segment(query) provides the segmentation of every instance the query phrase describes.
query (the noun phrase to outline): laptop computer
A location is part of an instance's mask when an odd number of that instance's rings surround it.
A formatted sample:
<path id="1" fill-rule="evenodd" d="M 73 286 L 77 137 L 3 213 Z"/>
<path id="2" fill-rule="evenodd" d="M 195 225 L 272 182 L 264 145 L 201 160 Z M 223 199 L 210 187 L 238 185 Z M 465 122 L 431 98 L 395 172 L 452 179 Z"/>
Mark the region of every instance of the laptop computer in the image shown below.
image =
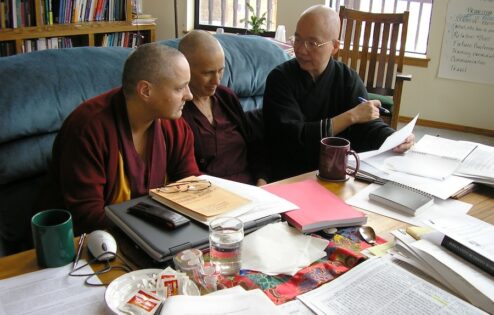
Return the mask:
<path id="1" fill-rule="evenodd" d="M 202 249 L 209 246 L 209 230 L 207 225 L 195 221 L 191 219 L 189 223 L 178 227 L 174 229 L 168 229 L 163 224 L 158 222 L 154 223 L 133 214 L 129 213 L 128 209 L 138 203 L 143 202 L 159 207 L 173 210 L 154 200 L 148 196 L 144 196 L 121 203 L 107 206 L 106 205 L 105 210 L 107 218 L 125 234 L 151 258 L 158 263 L 166 263 L 173 259 L 174 255 L 183 250 L 190 248 L 197 248 Z M 244 223 L 244 233 L 247 234 L 267 224 L 279 221 L 282 217 L 278 214 L 274 214 L 262 218 Z"/>

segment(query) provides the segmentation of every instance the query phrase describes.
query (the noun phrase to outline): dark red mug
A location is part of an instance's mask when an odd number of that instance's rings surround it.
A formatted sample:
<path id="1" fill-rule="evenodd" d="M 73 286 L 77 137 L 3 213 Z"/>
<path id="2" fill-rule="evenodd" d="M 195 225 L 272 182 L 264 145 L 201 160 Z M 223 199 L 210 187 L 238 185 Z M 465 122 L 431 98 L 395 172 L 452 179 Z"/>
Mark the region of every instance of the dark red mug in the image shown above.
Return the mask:
<path id="1" fill-rule="evenodd" d="M 355 175 L 359 168 L 360 162 L 358 155 L 355 151 L 350 149 L 350 142 L 343 138 L 333 137 L 322 138 L 320 144 L 319 167 L 318 177 L 324 180 L 333 181 L 343 181 L 347 180 L 347 175 Z M 349 154 L 353 155 L 356 161 L 356 166 L 354 171 L 347 171 L 348 161 L 348 156 Z"/>

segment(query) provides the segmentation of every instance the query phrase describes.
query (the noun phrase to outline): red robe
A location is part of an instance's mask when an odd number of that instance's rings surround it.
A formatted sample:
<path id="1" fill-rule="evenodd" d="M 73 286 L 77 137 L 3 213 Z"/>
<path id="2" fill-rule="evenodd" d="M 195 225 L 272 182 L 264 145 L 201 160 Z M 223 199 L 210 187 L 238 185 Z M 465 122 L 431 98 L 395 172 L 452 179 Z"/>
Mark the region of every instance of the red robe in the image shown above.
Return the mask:
<path id="1" fill-rule="evenodd" d="M 53 148 L 50 172 L 50 184 L 46 186 L 39 210 L 51 207 L 63 207 L 72 212 L 75 234 L 106 228 L 104 210 L 106 205 L 147 194 L 149 189 L 163 186 L 167 182 L 174 181 L 188 176 L 200 174 L 194 156 L 193 133 L 183 119 L 173 120 L 156 120 L 153 131 L 153 143 L 150 149 L 149 160 L 145 162 L 140 160 L 134 149 L 127 116 L 125 100 L 121 89 L 114 89 L 87 101 L 75 109 L 67 118 L 57 136 Z M 129 187 L 131 196 L 121 192 Z"/>

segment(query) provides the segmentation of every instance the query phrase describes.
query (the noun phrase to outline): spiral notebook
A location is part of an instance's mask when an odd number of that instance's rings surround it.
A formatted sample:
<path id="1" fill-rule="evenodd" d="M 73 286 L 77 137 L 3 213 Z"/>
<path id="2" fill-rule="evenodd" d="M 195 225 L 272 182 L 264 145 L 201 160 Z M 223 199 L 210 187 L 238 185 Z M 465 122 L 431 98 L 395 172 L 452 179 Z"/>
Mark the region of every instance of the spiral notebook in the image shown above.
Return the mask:
<path id="1" fill-rule="evenodd" d="M 391 208 L 408 214 L 414 216 L 421 213 L 433 204 L 434 198 L 430 195 L 412 188 L 411 187 L 394 182 L 388 181 L 384 185 L 369 193 L 369 199 L 378 203 L 391 207 Z"/>

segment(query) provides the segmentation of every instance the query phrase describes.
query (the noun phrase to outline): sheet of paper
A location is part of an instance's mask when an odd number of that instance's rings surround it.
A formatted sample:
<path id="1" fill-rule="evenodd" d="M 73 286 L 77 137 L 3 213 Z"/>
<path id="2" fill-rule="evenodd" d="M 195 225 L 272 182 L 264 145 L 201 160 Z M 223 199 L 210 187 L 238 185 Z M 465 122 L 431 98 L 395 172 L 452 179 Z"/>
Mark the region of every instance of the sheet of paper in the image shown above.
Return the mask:
<path id="1" fill-rule="evenodd" d="M 375 258 L 363 262 L 334 280 L 316 289 L 298 297 L 317 314 L 425 314 L 440 313 L 463 314 L 475 314 L 482 313 L 478 309 L 449 293 L 433 285 L 393 263 L 388 258 Z"/>
<path id="2" fill-rule="evenodd" d="M 71 277 L 67 275 L 71 270 L 72 264 L 57 268 L 50 268 L 6 279 L 0 281 L 0 315 L 31 314 L 45 315 L 68 314 L 74 315 L 79 314 L 95 314 L 100 315 L 112 314 L 104 299 L 105 287 L 89 287 L 84 284 L 86 277 Z M 93 273 L 94 271 L 88 266 L 81 269 L 80 273 Z M 97 277 L 94 277 L 90 280 L 95 283 L 100 283 Z M 79 264 L 83 265 L 86 261 L 80 260 Z"/>
<path id="3" fill-rule="evenodd" d="M 408 124 L 404 126 L 399 130 L 390 135 L 384 142 L 378 150 L 369 151 L 367 152 L 359 153 L 360 160 L 365 160 L 371 157 L 390 150 L 403 143 L 408 136 L 412 133 L 417 120 L 419 115 L 417 114 Z"/>
<path id="4" fill-rule="evenodd" d="M 426 224 L 445 235 L 446 235 L 490 260 L 494 262 L 494 227 L 493 225 L 471 216 L 467 215 L 460 216 L 453 216 L 439 217 L 434 220 L 426 222 Z"/>
<path id="5" fill-rule="evenodd" d="M 390 157 L 384 160 L 385 165 L 389 170 L 434 179 L 442 181 L 446 179 L 455 172 L 461 163 L 460 160 L 448 159 L 435 156 L 419 154 L 412 152 L 408 152 L 407 154 Z"/>
<path id="6" fill-rule="evenodd" d="M 196 315 L 225 315 L 229 314 L 242 315 L 249 315 L 253 314 L 260 315 L 273 315 L 282 314 L 281 312 L 267 296 L 260 289 L 256 289 L 232 294 L 222 295 L 188 296 L 180 295 L 169 297 L 165 302 L 160 314 L 187 315 L 193 314 Z"/>
<path id="7" fill-rule="evenodd" d="M 299 300 L 295 298 L 295 300 L 290 301 L 277 306 L 277 307 L 283 314 L 288 315 L 312 315 L 316 314 L 312 311 Z"/>
<path id="8" fill-rule="evenodd" d="M 474 178 L 486 179 L 488 183 L 494 183 L 494 147 L 478 144 L 477 148 L 464 160 L 462 164 L 457 170 L 457 174 L 467 176 L 471 176 Z"/>
<path id="9" fill-rule="evenodd" d="M 216 185 L 240 195 L 252 201 L 250 203 L 239 208 L 235 212 L 230 212 L 224 215 L 235 216 L 245 222 L 261 218 L 272 214 L 281 213 L 286 211 L 298 209 L 298 206 L 286 200 L 255 186 L 231 181 L 207 175 L 201 175 L 200 178 L 209 180 Z"/>
<path id="10" fill-rule="evenodd" d="M 375 169 L 379 174 L 378 176 L 382 178 L 400 183 L 427 193 L 442 199 L 447 199 L 466 186 L 473 182 L 474 180 L 453 175 L 449 176 L 443 180 L 439 180 L 405 173 L 393 171 L 388 168 L 385 161 L 389 158 L 395 156 L 399 156 L 395 153 L 389 151 L 366 160 L 361 165 L 371 164 L 369 170 Z"/>
<path id="11" fill-rule="evenodd" d="M 453 159 L 457 160 L 462 161 L 477 147 L 476 143 L 472 142 L 453 140 L 436 136 L 429 135 L 425 135 L 412 147 L 411 151 L 424 154 L 434 155 L 440 157 Z"/>
<path id="12" fill-rule="evenodd" d="M 267 225 L 248 235 L 244 239 L 242 245 L 242 269 L 256 270 L 271 275 L 284 274 L 293 275 L 302 268 L 321 258 L 327 256 L 324 250 L 330 241 L 324 239 L 318 238 L 303 234 L 294 228 L 288 226 L 286 222 L 280 222 Z"/>
<path id="13" fill-rule="evenodd" d="M 370 192 L 378 188 L 380 186 L 375 184 L 370 184 L 353 196 L 346 200 L 347 203 L 355 207 L 376 213 L 414 225 L 419 226 L 426 226 L 426 221 L 446 216 L 455 215 L 466 214 L 473 205 L 461 201 L 450 199 L 442 200 L 435 198 L 433 205 L 421 213 L 415 216 L 410 216 L 386 206 L 375 203 L 369 200 L 368 196 Z"/>
<path id="14" fill-rule="evenodd" d="M 494 311 L 494 278 L 466 261 L 443 248 L 426 240 L 420 240 L 411 245 L 420 251 L 421 257 L 428 261 L 430 265 L 450 283 L 461 292 L 463 296 L 473 304 L 478 306 L 492 314 Z"/>

